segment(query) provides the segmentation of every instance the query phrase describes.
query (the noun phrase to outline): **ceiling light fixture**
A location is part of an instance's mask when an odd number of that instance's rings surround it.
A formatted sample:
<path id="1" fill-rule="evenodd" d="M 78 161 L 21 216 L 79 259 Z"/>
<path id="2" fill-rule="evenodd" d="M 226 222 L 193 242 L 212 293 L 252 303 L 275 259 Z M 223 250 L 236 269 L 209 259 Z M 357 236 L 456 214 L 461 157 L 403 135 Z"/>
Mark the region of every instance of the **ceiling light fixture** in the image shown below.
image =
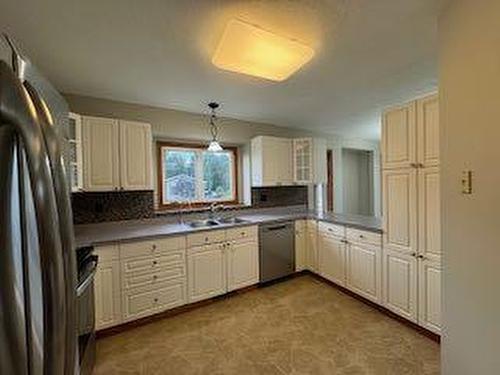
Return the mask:
<path id="1" fill-rule="evenodd" d="M 211 132 L 212 139 L 209 144 L 207 151 L 214 152 L 218 152 L 223 151 L 223 147 L 219 144 L 218 139 L 218 134 L 219 130 L 216 123 L 217 118 L 216 114 L 216 110 L 220 105 L 215 102 L 210 102 L 208 105 L 211 111 L 209 118 L 210 134 Z"/>
<path id="2" fill-rule="evenodd" d="M 280 36 L 238 19 L 233 19 L 228 23 L 212 58 L 212 63 L 222 69 L 276 81 L 284 81 L 310 60 L 314 54 L 313 49 L 295 40 Z"/>

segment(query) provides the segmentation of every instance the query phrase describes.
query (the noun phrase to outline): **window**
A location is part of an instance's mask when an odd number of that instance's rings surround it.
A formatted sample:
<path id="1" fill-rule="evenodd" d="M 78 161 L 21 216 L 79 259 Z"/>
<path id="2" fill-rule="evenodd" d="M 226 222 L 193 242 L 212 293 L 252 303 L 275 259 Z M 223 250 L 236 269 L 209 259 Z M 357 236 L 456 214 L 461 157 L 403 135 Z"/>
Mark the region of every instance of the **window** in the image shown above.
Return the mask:
<path id="1" fill-rule="evenodd" d="M 237 203 L 237 187 L 236 183 L 237 173 L 237 149 L 227 147 L 221 152 L 208 152 L 205 145 L 174 144 L 172 143 L 158 142 L 159 206 L 164 207 L 170 207 L 189 204 L 200 206 L 209 204 L 213 202 Z"/>

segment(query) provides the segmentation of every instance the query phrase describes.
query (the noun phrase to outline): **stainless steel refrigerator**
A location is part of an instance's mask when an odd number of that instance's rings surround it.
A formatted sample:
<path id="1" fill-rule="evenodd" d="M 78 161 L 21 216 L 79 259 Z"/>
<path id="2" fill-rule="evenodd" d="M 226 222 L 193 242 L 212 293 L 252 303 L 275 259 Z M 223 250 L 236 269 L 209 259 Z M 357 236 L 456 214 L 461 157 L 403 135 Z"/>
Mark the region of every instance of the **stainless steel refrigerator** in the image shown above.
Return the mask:
<path id="1" fill-rule="evenodd" d="M 0 374 L 36 374 L 53 375 L 78 373 L 76 305 L 76 291 L 77 275 L 69 191 L 63 156 L 65 152 L 64 141 L 68 118 L 68 107 L 61 95 L 40 75 L 27 58 L 18 51 L 8 37 L 1 35 L 0 40 Z"/>

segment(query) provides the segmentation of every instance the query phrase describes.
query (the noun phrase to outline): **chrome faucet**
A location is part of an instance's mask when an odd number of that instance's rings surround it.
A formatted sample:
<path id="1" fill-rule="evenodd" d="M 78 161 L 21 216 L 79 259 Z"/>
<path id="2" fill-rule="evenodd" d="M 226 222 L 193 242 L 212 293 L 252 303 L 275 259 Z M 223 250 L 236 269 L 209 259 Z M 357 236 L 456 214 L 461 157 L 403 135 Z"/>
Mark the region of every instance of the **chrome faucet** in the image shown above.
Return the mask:
<path id="1" fill-rule="evenodd" d="M 209 215 L 209 219 L 214 220 L 216 212 L 220 211 L 224 209 L 224 207 L 222 204 L 215 202 L 214 202 L 210 204 L 209 211 L 210 209 Z"/>

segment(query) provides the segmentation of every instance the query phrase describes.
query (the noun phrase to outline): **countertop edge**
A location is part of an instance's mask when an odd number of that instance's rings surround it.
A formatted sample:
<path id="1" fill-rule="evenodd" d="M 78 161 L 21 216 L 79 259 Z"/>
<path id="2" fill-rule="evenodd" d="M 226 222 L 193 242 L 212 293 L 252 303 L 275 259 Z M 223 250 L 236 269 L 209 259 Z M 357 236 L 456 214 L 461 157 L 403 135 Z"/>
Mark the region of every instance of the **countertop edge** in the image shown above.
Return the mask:
<path id="1" fill-rule="evenodd" d="M 310 219 L 344 226 L 350 228 L 358 229 L 380 234 L 384 232 L 381 228 L 347 221 L 343 221 L 337 218 L 319 217 L 319 214 L 307 213 L 301 214 L 292 214 L 279 217 L 274 216 L 269 218 L 262 217 L 258 219 L 245 219 L 249 221 L 241 223 L 223 224 L 216 227 L 200 228 L 192 228 L 183 224 L 170 224 L 179 226 L 179 230 L 174 230 L 164 233 L 140 234 L 136 232 L 131 232 L 130 235 L 123 235 L 123 233 L 119 235 L 104 239 L 99 239 L 85 238 L 82 234 L 81 239 L 77 235 L 75 240 L 77 247 L 90 246 L 98 246 L 122 242 L 126 242 L 178 236 L 183 236 L 195 233 L 216 230 L 225 230 L 233 228 L 257 225 L 266 223 L 301 220 Z M 265 216 L 257 214 L 253 216 Z"/>

